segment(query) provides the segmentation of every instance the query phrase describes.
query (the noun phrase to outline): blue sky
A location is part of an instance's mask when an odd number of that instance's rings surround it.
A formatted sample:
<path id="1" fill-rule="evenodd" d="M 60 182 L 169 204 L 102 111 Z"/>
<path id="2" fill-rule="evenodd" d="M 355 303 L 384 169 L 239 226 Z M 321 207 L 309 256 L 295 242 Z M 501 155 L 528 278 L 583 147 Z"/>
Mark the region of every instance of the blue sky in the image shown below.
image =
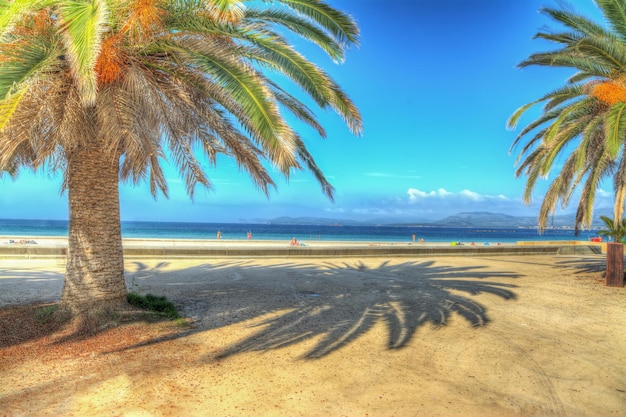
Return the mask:
<path id="1" fill-rule="evenodd" d="M 123 220 L 224 222 L 251 221 L 286 216 L 309 216 L 345 219 L 415 222 L 434 220 L 463 211 L 483 211 L 535 216 L 548 180 L 537 185 L 533 203 L 528 207 L 521 202 L 525 178 L 514 178 L 515 156 L 508 153 L 516 132 L 506 130 L 506 120 L 520 106 L 563 84 L 570 72 L 546 68 L 517 69 L 516 65 L 531 53 L 554 47 L 532 37 L 543 27 L 559 27 L 538 11 L 541 7 L 558 5 L 554 0 L 402 0 L 391 2 L 376 0 L 329 0 L 330 4 L 348 12 L 356 18 L 361 30 L 360 47 L 349 50 L 345 64 L 335 65 L 322 54 L 303 44 L 301 50 L 335 78 L 361 110 L 364 121 L 364 136 L 355 138 L 335 113 L 316 111 L 329 134 L 325 141 L 304 128 L 301 133 L 317 162 L 336 189 L 336 202 L 330 202 L 323 196 L 317 183 L 308 172 L 296 172 L 288 182 L 276 175 L 277 188 L 268 200 L 237 167 L 231 159 L 220 158 L 215 168 L 208 166 L 207 170 L 214 186 L 210 192 L 198 187 L 193 202 L 186 196 L 183 183 L 174 170 L 167 169 L 171 197 L 153 199 L 147 186 L 121 185 L 121 211 Z M 17 180 L 0 179 L 0 218 L 20 218 L 67 219 L 67 199 L 60 192 L 60 178 L 50 178 L 46 172 L 32 173 L 23 170 Z M 572 0 L 568 3 L 578 12 L 600 21 L 600 14 L 591 0 Z M 611 207 L 611 183 L 606 183 L 600 191 L 596 207 Z M 527 116 L 521 124 L 531 121 Z"/>

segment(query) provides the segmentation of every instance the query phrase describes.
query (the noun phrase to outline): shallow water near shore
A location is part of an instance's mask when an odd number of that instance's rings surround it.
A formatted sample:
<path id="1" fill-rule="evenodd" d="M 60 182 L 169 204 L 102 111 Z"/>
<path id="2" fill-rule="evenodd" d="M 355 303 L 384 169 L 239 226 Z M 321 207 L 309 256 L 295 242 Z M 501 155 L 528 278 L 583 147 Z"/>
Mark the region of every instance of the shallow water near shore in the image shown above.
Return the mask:
<path id="1" fill-rule="evenodd" d="M 253 240 L 290 240 L 295 236 L 298 240 L 311 241 L 391 242 L 411 242 L 414 234 L 416 241 L 422 239 L 426 242 L 474 242 L 479 243 L 490 242 L 513 243 L 519 241 L 587 241 L 596 235 L 596 231 L 583 231 L 576 237 L 573 230 L 557 229 L 548 229 L 540 234 L 536 228 L 505 228 L 483 227 L 459 228 L 444 227 L 402 226 L 304 225 L 225 223 L 144 222 L 122 222 L 122 233 L 124 238 L 155 239 L 180 239 L 215 240 L 219 230 L 222 240 L 248 240 L 249 231 Z M 29 236 L 66 236 L 68 229 L 66 220 L 0 220 L 0 235 L 21 238 Z"/>

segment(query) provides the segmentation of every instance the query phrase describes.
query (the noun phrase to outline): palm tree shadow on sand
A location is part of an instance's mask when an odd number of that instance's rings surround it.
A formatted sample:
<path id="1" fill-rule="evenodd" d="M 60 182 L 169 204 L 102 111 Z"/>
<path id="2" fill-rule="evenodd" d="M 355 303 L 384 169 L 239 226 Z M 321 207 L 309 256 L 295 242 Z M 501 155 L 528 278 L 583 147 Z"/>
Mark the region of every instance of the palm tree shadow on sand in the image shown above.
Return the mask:
<path id="1" fill-rule="evenodd" d="M 591 257 L 585 257 L 577 259 L 568 259 L 556 263 L 560 267 L 572 269 L 578 274 L 586 274 L 593 273 L 599 275 L 603 275 L 606 271 L 606 255 Z"/>
<path id="2" fill-rule="evenodd" d="M 258 319 L 251 327 L 258 330 L 210 359 L 219 360 L 239 353 L 277 349 L 311 340 L 318 340 L 312 349 L 302 356 L 306 359 L 321 358 L 356 340 L 380 322 L 388 328 L 388 349 L 398 349 L 406 346 L 420 327 L 429 324 L 437 327 L 444 326 L 453 314 L 457 314 L 475 327 L 485 326 L 490 321 L 485 307 L 469 296 L 486 293 L 509 299 L 516 299 L 513 284 L 485 281 L 490 278 L 516 278 L 521 275 L 508 272 L 485 271 L 482 267 L 453 267 L 437 265 L 433 262 L 407 262 L 396 264 L 385 262 L 376 267 L 369 267 L 359 261 L 348 263 L 328 263 L 321 265 L 284 264 L 269 266 L 260 266 L 250 262 L 237 262 L 219 265 L 206 265 L 185 271 L 190 276 L 206 275 L 208 283 L 175 301 L 184 313 L 195 317 L 198 325 L 194 332 L 207 330 L 253 319 Z M 210 277 L 219 271 L 231 279 L 219 278 L 213 284 Z M 262 268 L 264 276 L 272 275 L 272 280 L 265 281 L 260 278 Z M 184 280 L 176 283 L 179 287 L 187 284 Z"/>

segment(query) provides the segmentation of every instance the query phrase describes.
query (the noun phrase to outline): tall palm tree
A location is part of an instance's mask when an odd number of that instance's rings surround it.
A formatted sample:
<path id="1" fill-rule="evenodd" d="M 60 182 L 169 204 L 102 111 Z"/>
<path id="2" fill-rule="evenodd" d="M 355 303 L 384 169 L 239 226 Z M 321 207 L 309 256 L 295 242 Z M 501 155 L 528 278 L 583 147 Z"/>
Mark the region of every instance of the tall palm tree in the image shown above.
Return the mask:
<path id="1" fill-rule="evenodd" d="M 153 194 L 169 192 L 160 162 L 169 157 L 182 175 L 191 198 L 197 185 L 212 187 L 201 163 L 204 158 L 215 165 L 217 153 L 229 155 L 249 174 L 256 185 L 266 194 L 275 185 L 267 167 L 272 164 L 284 177 L 299 169 L 309 169 L 320 183 L 323 193 L 332 199 L 333 190 L 307 149 L 301 136 L 285 121 L 285 112 L 295 116 L 323 136 L 327 135 L 314 114 L 301 100 L 288 92 L 276 79 L 291 81 L 321 108 L 330 108 L 340 115 L 354 134 L 361 134 L 362 122 L 357 108 L 330 76 L 290 46 L 285 36 L 295 34 L 315 43 L 337 63 L 344 60 L 346 48 L 358 42 L 358 28 L 351 17 L 319 0 L 271 0 L 262 2 L 241 0 L 0 0 L 0 170 L 16 175 L 21 167 L 62 173 L 69 200 L 69 231 L 67 268 L 60 309 L 83 319 L 104 309 L 124 308 L 126 296 L 119 208 L 119 181 L 148 182 Z"/>
<path id="2" fill-rule="evenodd" d="M 544 103 L 542 114 L 519 133 L 510 149 L 522 144 L 517 161 L 516 176 L 527 175 L 524 199 L 529 204 L 537 179 L 548 177 L 552 171 L 558 171 L 550 184 L 539 213 L 539 227 L 543 228 L 559 203 L 565 207 L 576 191 L 580 191 L 575 223 L 576 231 L 591 224 L 596 193 L 602 181 L 608 178 L 612 179 L 615 194 L 614 221 L 619 222 L 623 216 L 626 197 L 626 161 L 625 157 L 626 141 L 626 2 L 622 0 L 594 0 L 607 21 L 608 28 L 566 9 L 543 8 L 543 12 L 566 28 L 563 32 L 540 31 L 535 37 L 558 44 L 557 50 L 531 55 L 518 66 L 523 67 L 534 65 L 576 69 L 565 85 L 518 109 L 509 119 L 508 126 L 513 129 L 522 115 L 537 104 Z"/>

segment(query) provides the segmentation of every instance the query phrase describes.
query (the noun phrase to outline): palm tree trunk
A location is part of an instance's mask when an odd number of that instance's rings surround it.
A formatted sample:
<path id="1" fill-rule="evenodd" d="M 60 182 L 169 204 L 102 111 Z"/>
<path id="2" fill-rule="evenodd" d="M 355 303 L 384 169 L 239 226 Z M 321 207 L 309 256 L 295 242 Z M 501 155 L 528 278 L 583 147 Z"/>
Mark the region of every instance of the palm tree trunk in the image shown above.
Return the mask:
<path id="1" fill-rule="evenodd" d="M 606 279 L 606 285 L 613 287 L 624 287 L 624 264 L 623 260 L 624 254 L 624 245 L 620 242 L 609 242 L 607 245 L 607 256 Z"/>
<path id="2" fill-rule="evenodd" d="M 68 256 L 64 286 L 61 297 L 61 311 L 69 314 L 74 318 L 86 319 L 90 317 L 96 317 L 104 311 L 118 310 L 126 306 L 127 291 L 124 276 L 124 267 L 120 217 L 119 192 L 119 159 L 104 151 L 99 144 L 89 143 L 80 146 L 68 155 L 67 179 L 69 208 L 69 225 Z"/>

